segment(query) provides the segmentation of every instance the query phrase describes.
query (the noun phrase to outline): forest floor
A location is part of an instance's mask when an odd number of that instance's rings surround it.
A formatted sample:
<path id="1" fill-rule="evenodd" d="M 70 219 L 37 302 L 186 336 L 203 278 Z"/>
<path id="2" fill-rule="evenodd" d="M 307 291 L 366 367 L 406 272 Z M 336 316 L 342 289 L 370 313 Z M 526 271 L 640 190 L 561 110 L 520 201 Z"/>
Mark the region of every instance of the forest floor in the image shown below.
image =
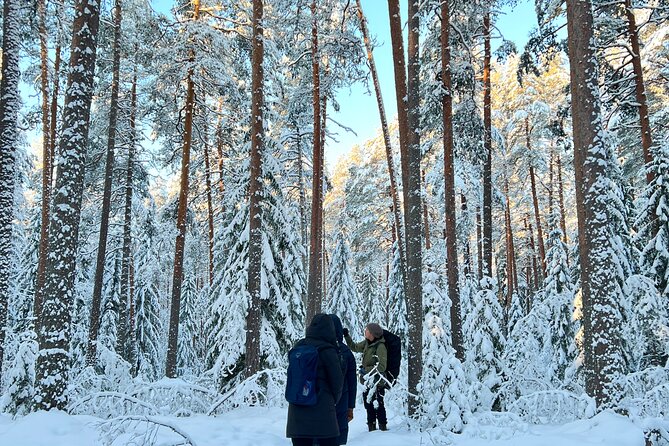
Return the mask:
<path id="1" fill-rule="evenodd" d="M 111 421 L 83 415 L 73 416 L 60 411 L 38 412 L 14 419 L 6 415 L 0 415 L 0 446 L 52 446 L 135 445 L 139 446 L 184 444 L 183 439 L 189 439 L 192 445 L 203 446 L 280 446 L 290 445 L 289 440 L 285 438 L 286 408 L 241 408 L 216 417 L 198 416 L 180 418 L 172 417 L 149 417 L 160 425 L 137 420 Z M 390 417 L 388 432 L 367 432 L 363 407 L 358 407 L 350 426 L 349 445 L 380 446 L 415 446 L 442 444 L 452 444 L 466 446 L 592 446 L 596 445 L 617 446 L 644 446 L 643 430 L 627 418 L 606 412 L 587 420 L 581 420 L 561 425 L 534 425 L 511 423 L 504 426 L 486 426 L 480 423 L 468 425 L 463 434 L 436 437 L 430 434 L 409 431 L 402 423 L 400 417 Z"/>

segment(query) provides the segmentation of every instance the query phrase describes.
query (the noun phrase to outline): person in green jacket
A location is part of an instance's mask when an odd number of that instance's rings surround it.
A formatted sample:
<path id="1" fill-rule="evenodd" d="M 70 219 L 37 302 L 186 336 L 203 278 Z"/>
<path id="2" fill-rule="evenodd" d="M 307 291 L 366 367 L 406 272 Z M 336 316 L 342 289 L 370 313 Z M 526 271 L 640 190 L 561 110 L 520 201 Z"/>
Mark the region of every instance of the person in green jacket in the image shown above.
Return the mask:
<path id="1" fill-rule="evenodd" d="M 387 366 L 387 352 L 382 327 L 375 323 L 369 323 L 365 329 L 365 339 L 359 342 L 354 342 L 347 329 L 344 329 L 344 336 L 347 344 L 352 351 L 363 354 L 360 371 L 362 383 L 369 387 L 363 392 L 363 400 L 367 415 L 367 423 L 370 432 L 377 429 L 377 419 L 379 430 L 387 431 L 387 418 L 384 403 L 384 397 L 386 385 L 385 373 Z"/>

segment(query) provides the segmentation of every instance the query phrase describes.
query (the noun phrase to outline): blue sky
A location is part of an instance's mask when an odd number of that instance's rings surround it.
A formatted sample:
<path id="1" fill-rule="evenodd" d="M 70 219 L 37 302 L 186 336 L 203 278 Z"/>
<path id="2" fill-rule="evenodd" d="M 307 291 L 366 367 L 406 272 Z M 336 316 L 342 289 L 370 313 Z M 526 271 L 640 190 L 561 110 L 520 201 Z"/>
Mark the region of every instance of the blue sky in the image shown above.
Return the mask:
<path id="1" fill-rule="evenodd" d="M 330 171 L 333 169 L 340 156 L 348 152 L 356 144 L 361 144 L 366 140 L 375 136 L 380 124 L 378 109 L 373 91 L 368 94 L 364 85 L 358 84 L 339 92 L 336 96 L 341 108 L 338 113 L 333 113 L 333 119 L 355 131 L 357 135 L 340 129 L 337 125 L 329 121 L 328 126 L 330 130 L 337 133 L 335 142 L 331 137 L 327 140 L 325 150 L 326 162 Z M 376 39 L 378 47 L 373 51 L 377 68 L 387 117 L 392 121 L 396 115 L 396 105 L 394 87 L 394 76 L 390 43 L 389 19 L 386 0 L 361 0 L 371 33 Z M 498 38 L 500 33 L 508 40 L 514 41 L 520 51 L 528 39 L 528 34 L 537 24 L 533 0 L 520 0 L 515 8 L 504 8 L 496 23 Z M 406 22 L 406 0 L 400 0 L 402 20 Z M 493 48 L 499 45 L 501 39 L 497 38 L 493 43 Z M 328 107 L 328 112 L 333 109 Z"/>

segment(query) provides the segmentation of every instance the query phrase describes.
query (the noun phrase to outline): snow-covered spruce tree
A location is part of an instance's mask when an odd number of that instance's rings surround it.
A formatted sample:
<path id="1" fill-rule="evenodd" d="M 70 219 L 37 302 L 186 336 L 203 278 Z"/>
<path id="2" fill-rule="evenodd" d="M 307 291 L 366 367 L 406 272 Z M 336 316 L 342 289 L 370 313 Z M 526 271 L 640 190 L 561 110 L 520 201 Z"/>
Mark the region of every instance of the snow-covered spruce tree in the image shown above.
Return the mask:
<path id="1" fill-rule="evenodd" d="M 113 268 L 106 268 L 109 273 L 105 286 L 104 296 L 102 298 L 101 308 L 102 308 L 99 325 L 99 343 L 111 351 L 116 351 L 118 336 L 118 325 L 120 306 L 119 290 L 120 260 L 119 252 L 113 258 Z"/>
<path id="2" fill-rule="evenodd" d="M 353 333 L 357 333 L 361 330 L 363 325 L 359 316 L 358 298 L 356 292 L 355 284 L 352 278 L 349 267 L 350 253 L 344 230 L 341 230 L 337 237 L 337 243 L 333 252 L 330 264 L 327 285 L 328 299 L 326 307 L 326 313 L 337 314 L 340 318 L 344 327 L 347 327 Z"/>
<path id="3" fill-rule="evenodd" d="M 472 411 L 480 410 L 484 411 L 489 410 L 493 407 L 495 394 L 501 383 L 503 370 L 502 355 L 505 343 L 501 325 L 503 318 L 503 312 L 496 295 L 497 285 L 494 279 L 484 276 L 480 283 L 481 288 L 474 300 L 475 301 L 466 335 L 469 340 L 470 346 L 467 352 L 466 369 L 471 376 L 475 401 L 472 405 Z"/>
<path id="4" fill-rule="evenodd" d="M 360 273 L 357 282 L 357 295 L 360 296 L 362 306 L 361 311 L 363 326 L 367 323 L 372 322 L 376 322 L 385 327 L 386 322 L 385 299 L 382 292 L 381 285 L 374 271 L 370 268 L 367 268 Z"/>
<path id="5" fill-rule="evenodd" d="M 305 276 L 302 267 L 302 254 L 299 242 L 298 220 L 293 209 L 287 203 L 274 174 L 278 167 L 272 156 L 265 155 L 262 196 L 262 207 L 261 324 L 261 369 L 284 367 L 288 350 L 296 340 L 303 336 L 305 312 L 301 298 L 305 289 Z M 245 346 L 241 340 L 245 338 L 245 322 L 250 298 L 246 290 L 248 253 L 248 202 L 242 199 L 245 181 L 242 177 L 230 195 L 241 199 L 233 208 L 234 214 L 228 225 L 217 234 L 215 253 L 224 253 L 227 257 L 215 259 L 215 274 L 212 289 L 212 313 L 207 324 L 211 338 L 207 358 L 207 366 L 213 369 L 214 375 L 223 386 L 243 371 Z"/>
<path id="6" fill-rule="evenodd" d="M 631 353 L 630 371 L 634 372 L 653 366 L 665 366 L 669 355 L 669 318 L 667 312 L 667 306 L 666 297 L 659 293 L 652 279 L 642 275 L 634 275 L 628 278 L 625 289 L 625 293 L 635 305 L 633 309 L 633 317 L 627 335 L 630 338 L 628 342 L 636 347 Z"/>
<path id="7" fill-rule="evenodd" d="M 525 313 L 522 300 L 519 293 L 516 291 L 514 291 L 511 298 L 511 304 L 509 308 L 505 310 L 506 312 L 506 333 L 511 334 L 515 326 L 521 318 L 522 319 L 525 315 Z"/>
<path id="8" fill-rule="evenodd" d="M 194 275 L 188 266 L 185 270 L 185 276 L 181 292 L 181 299 L 179 323 L 180 323 L 178 348 L 177 355 L 177 364 L 179 372 L 178 376 L 191 375 L 197 372 L 197 352 L 195 348 L 196 339 L 199 335 L 196 324 L 196 308 L 198 293 Z"/>
<path id="9" fill-rule="evenodd" d="M 555 213 L 550 220 L 549 225 L 552 229 L 547 240 L 546 267 L 546 277 L 544 283 L 543 303 L 547 308 L 547 319 L 548 324 L 546 331 L 551 350 L 551 358 L 548 363 L 552 369 L 551 375 L 559 382 L 563 381 L 566 368 L 575 360 L 569 348 L 575 336 L 575 326 L 573 322 L 573 303 L 574 297 L 573 286 L 569 281 L 569 269 L 567 263 L 567 248 L 563 241 L 563 235 L 559 225 L 559 218 Z"/>
<path id="10" fill-rule="evenodd" d="M 451 341 L 448 329 L 448 322 L 450 307 L 447 294 L 438 287 L 439 277 L 433 270 L 423 275 L 426 312 L 423 335 L 423 375 L 421 381 L 421 387 L 422 401 L 420 413 L 420 419 L 421 427 L 428 429 L 438 427 L 457 433 L 462 431 L 470 413 L 465 374 L 462 364 L 455 356 L 455 351 L 451 346 Z"/>
<path id="11" fill-rule="evenodd" d="M 0 398 L 0 413 L 5 412 L 15 415 L 24 415 L 28 413 L 32 410 L 34 392 L 35 370 L 35 361 L 38 350 L 38 345 L 34 331 L 31 329 L 22 332 L 18 344 L 18 350 L 15 355 L 12 363 L 6 370 L 4 374 L 7 388 Z"/>
<path id="12" fill-rule="evenodd" d="M 160 302 L 165 302 L 166 297 L 161 294 L 159 283 L 161 272 L 160 253 L 158 228 L 155 221 L 158 215 L 150 207 L 139 225 L 142 229 L 141 236 L 137 238 L 134 261 L 135 293 L 135 324 L 136 352 L 136 363 L 132 365 L 134 374 L 148 380 L 153 380 L 162 375 L 164 337 L 165 335 L 163 321 L 161 317 Z"/>
<path id="13" fill-rule="evenodd" d="M 639 231 L 637 235 L 639 242 L 643 244 L 640 270 L 654 281 L 657 289 L 663 296 L 669 296 L 669 142 L 653 149 L 653 161 L 647 168 L 649 172 L 653 174 L 653 180 L 645 188 L 638 204 L 640 210 L 636 223 Z"/>

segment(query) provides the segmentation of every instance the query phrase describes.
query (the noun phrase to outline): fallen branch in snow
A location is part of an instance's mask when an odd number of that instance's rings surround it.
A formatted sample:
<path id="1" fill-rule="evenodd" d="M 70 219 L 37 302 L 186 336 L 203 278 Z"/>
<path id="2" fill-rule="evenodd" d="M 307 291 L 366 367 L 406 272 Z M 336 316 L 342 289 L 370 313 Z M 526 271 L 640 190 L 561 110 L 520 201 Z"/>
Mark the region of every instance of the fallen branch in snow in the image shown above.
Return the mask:
<path id="1" fill-rule="evenodd" d="M 155 406 L 146 402 L 123 393 L 113 392 L 97 392 L 84 397 L 71 403 L 68 409 L 69 414 L 83 414 L 94 415 L 103 418 L 110 418 L 120 413 L 129 414 L 135 411 L 134 415 L 158 415 L 159 411 Z"/>
<path id="2" fill-rule="evenodd" d="M 153 417 L 143 416 L 121 416 L 99 423 L 98 426 L 101 432 L 101 441 L 106 446 L 134 444 L 140 444 L 144 446 L 157 445 L 159 429 L 164 428 L 169 432 L 179 437 L 172 442 L 161 442 L 159 446 L 197 446 L 193 439 L 187 433 L 176 426 L 168 422 L 159 420 Z M 142 427 L 145 423 L 146 425 L 142 430 Z"/>
<path id="3" fill-rule="evenodd" d="M 244 405 L 270 405 L 281 406 L 285 405 L 284 394 L 286 379 L 286 369 L 270 369 L 260 371 L 248 378 L 240 382 L 232 382 L 229 387 L 231 389 L 224 393 L 223 396 L 212 405 L 207 412 L 208 417 L 214 415 L 224 406 L 227 410 Z"/>

